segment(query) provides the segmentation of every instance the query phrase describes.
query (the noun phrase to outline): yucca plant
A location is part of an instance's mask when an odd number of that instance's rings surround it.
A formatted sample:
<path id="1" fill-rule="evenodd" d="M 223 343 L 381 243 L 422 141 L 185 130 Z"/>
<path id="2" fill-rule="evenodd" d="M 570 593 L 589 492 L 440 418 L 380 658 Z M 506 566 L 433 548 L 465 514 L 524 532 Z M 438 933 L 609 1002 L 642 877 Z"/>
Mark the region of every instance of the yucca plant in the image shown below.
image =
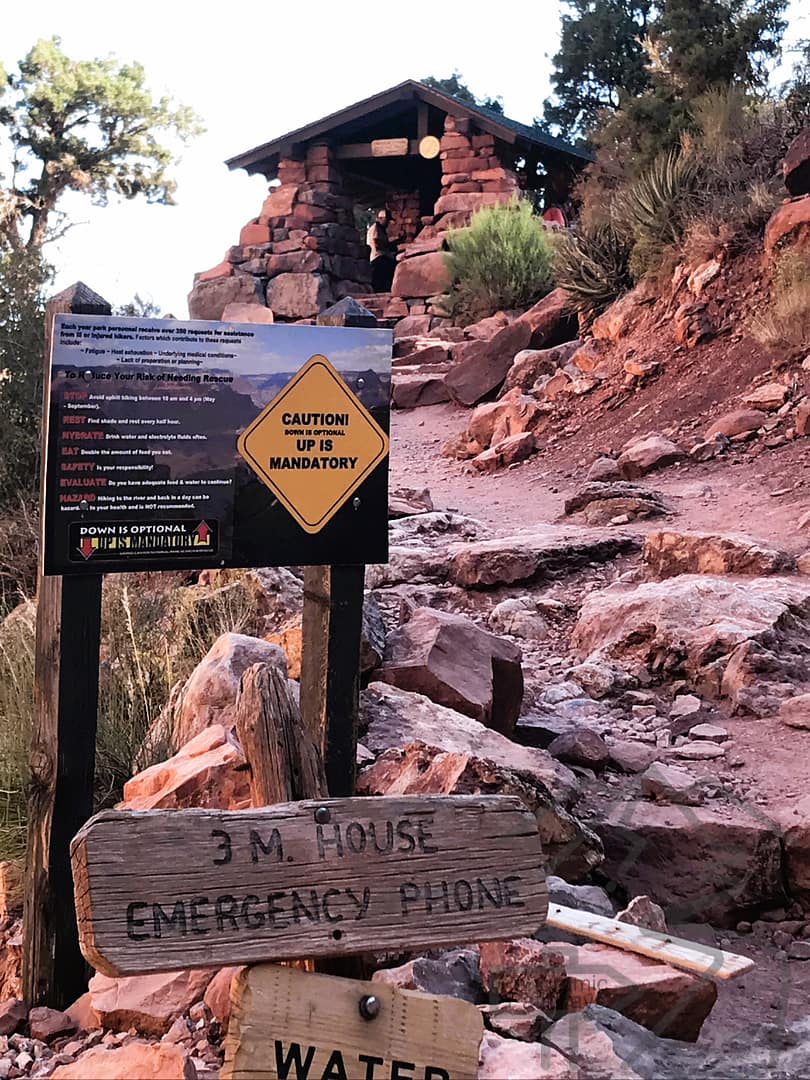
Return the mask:
<path id="1" fill-rule="evenodd" d="M 631 249 L 624 237 L 611 224 L 588 230 L 584 229 L 565 234 L 557 240 L 555 258 L 555 277 L 557 284 L 569 294 L 572 305 L 580 314 L 586 326 L 633 284 L 629 266 Z"/>
<path id="2" fill-rule="evenodd" d="M 636 281 L 646 272 L 668 245 L 679 242 L 691 214 L 698 178 L 698 170 L 691 155 L 679 150 L 674 150 L 658 156 L 638 178 L 614 197 L 613 212 L 618 229 L 634 244 L 629 267 Z"/>

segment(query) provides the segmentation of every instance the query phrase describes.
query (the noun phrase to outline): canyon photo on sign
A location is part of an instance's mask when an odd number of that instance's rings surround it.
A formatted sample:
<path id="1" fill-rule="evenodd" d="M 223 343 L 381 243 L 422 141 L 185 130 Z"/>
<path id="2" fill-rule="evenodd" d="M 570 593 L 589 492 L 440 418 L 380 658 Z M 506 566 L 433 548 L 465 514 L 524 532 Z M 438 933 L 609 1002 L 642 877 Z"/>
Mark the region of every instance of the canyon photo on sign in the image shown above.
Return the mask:
<path id="1" fill-rule="evenodd" d="M 74 839 L 71 850 L 80 941 L 85 958 L 99 971 L 112 975 L 278 960 L 294 956 L 318 957 L 532 935 L 544 922 L 548 906 L 541 847 L 534 816 L 517 798 L 497 796 L 423 796 L 337 799 L 282 804 L 244 811 L 104 811 L 89 821 Z"/>

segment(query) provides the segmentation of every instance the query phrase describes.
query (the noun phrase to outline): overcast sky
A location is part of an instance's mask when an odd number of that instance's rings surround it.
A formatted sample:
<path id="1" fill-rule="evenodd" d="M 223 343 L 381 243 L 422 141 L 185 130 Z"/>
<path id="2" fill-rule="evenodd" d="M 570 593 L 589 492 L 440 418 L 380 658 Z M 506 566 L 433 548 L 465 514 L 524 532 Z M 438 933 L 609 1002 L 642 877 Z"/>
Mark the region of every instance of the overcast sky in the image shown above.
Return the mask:
<path id="1" fill-rule="evenodd" d="M 194 272 L 215 265 L 238 238 L 240 227 L 259 212 L 266 187 L 264 179 L 227 171 L 224 159 L 407 79 L 447 75 L 457 68 L 475 94 L 501 95 L 508 116 L 531 124 L 549 90 L 549 58 L 557 49 L 560 4 L 555 0 L 505 0 L 473 10 L 469 3 L 416 0 L 391 6 L 363 0 L 346 5 L 313 1 L 301 7 L 245 0 L 233 5 L 147 0 L 128 5 L 88 0 L 79 5 L 39 0 L 19 18 L 4 21 L 0 60 L 11 68 L 37 38 L 58 34 L 68 55 L 83 58 L 112 54 L 122 60 L 138 60 L 145 66 L 150 87 L 194 108 L 208 131 L 187 147 L 177 170 L 177 207 L 148 206 L 138 201 L 95 210 L 81 197 L 69 196 L 62 206 L 79 225 L 47 253 L 58 270 L 56 290 L 80 279 L 118 305 L 138 292 L 183 319 Z M 793 0 L 788 41 L 810 38 L 810 19 L 805 0 Z"/>

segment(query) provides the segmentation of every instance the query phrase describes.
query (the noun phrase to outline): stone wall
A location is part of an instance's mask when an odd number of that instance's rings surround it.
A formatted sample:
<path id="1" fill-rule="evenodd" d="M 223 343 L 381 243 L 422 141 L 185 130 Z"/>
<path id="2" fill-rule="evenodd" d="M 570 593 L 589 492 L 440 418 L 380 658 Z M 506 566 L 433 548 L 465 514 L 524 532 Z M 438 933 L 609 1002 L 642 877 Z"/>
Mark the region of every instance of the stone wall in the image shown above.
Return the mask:
<path id="1" fill-rule="evenodd" d="M 310 145 L 303 160 L 281 159 L 278 168 L 279 186 L 272 186 L 258 217 L 244 225 L 237 245 L 229 249 L 220 265 L 197 275 L 188 301 L 191 319 L 233 319 L 237 321 L 308 320 L 344 296 L 364 296 L 372 291 L 366 239 L 355 229 L 352 197 L 343 193 L 343 176 L 328 145 Z M 465 226 L 477 208 L 508 201 L 520 191 L 517 174 L 502 164 L 507 148 L 496 146 L 494 136 L 476 131 L 468 119 L 446 116 L 440 151 L 441 188 L 432 216 L 420 217 L 419 192 L 392 191 L 387 202 L 392 215 L 390 235 L 405 239 L 383 315 L 390 317 L 434 313 L 448 281 L 442 253 L 448 228 Z"/>
<path id="2" fill-rule="evenodd" d="M 189 295 L 189 315 L 197 319 L 220 319 L 230 303 L 250 304 L 269 309 L 275 318 L 287 321 L 311 318 L 340 298 L 370 291 L 370 270 L 365 243 L 354 225 L 353 200 L 342 193 L 342 177 L 326 145 L 309 146 L 305 160 L 281 159 L 278 170 L 280 186 L 272 186 L 258 217 L 247 223 L 240 232 L 239 244 L 231 248 L 220 265 L 195 276 L 194 287 Z"/>
<path id="3" fill-rule="evenodd" d="M 391 299 L 383 313 L 389 317 L 436 313 L 439 298 L 448 283 L 442 250 L 446 248 L 445 237 L 448 229 L 467 225 L 473 213 L 481 207 L 507 202 L 519 193 L 520 185 L 516 172 L 503 166 L 493 135 L 475 132 L 468 118 L 445 117 L 440 154 L 442 172 L 441 193 L 434 206 L 434 217 L 422 219 L 423 227 L 414 241 L 401 251 L 391 290 Z"/>

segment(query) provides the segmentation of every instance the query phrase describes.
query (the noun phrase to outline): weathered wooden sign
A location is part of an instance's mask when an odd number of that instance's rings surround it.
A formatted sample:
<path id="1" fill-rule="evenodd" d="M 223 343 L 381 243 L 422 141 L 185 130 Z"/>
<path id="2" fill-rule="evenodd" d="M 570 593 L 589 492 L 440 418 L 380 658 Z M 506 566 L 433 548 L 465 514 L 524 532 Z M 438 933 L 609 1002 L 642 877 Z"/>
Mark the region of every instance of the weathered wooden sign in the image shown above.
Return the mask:
<path id="1" fill-rule="evenodd" d="M 425 796 L 335 799 L 282 804 L 248 811 L 105 811 L 91 819 L 74 839 L 71 851 L 81 948 L 96 970 L 112 975 L 254 962 L 300 956 L 317 957 L 504 938 L 532 933 L 544 922 L 548 906 L 540 843 L 534 817 L 517 798 L 492 796 Z"/>
<path id="2" fill-rule="evenodd" d="M 223 1080 L 384 1080 L 470 1080 L 477 1075 L 479 1045 L 484 1030 L 481 1015 L 474 1005 L 458 999 L 405 991 L 382 984 L 325 976 L 263 963 L 240 972 L 232 989 L 233 1006 L 225 1049 L 225 1062 L 221 1073 Z"/>
<path id="3" fill-rule="evenodd" d="M 390 138 L 388 139 L 379 139 L 371 141 L 371 152 L 373 157 L 390 156 L 403 156 L 408 154 L 409 150 L 409 138 Z"/>

